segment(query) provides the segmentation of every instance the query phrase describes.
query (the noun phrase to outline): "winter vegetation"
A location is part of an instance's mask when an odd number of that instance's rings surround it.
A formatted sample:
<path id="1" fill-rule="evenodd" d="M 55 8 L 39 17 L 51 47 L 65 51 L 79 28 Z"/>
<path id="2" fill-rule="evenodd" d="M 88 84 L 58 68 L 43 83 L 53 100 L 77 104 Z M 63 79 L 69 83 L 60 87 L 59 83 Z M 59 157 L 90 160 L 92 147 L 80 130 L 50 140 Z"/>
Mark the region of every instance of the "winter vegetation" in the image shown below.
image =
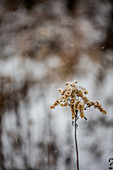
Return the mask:
<path id="1" fill-rule="evenodd" d="M 61 105 L 59 106 L 64 107 L 69 106 L 71 110 L 72 116 L 72 125 L 76 126 L 75 127 L 75 139 L 76 155 L 76 160 L 77 170 L 79 170 L 79 155 L 77 137 L 77 128 L 78 126 L 77 121 L 79 118 L 80 117 L 85 119 L 86 121 L 87 119 L 84 113 L 89 107 L 94 106 L 95 110 L 97 108 L 101 112 L 104 114 L 108 113 L 102 108 L 101 104 L 97 101 L 94 102 L 89 100 L 85 95 L 89 94 L 85 87 L 79 86 L 76 84 L 79 82 L 75 81 L 71 82 L 66 82 L 65 85 L 66 86 L 65 89 L 60 88 L 59 90 L 58 88 L 58 93 L 59 91 L 61 95 L 62 96 L 58 98 L 53 105 L 50 106 L 50 109 L 54 109 L 56 106 Z"/>
<path id="2" fill-rule="evenodd" d="M 112 166 L 113 150 L 113 93 L 113 27 L 113 4 L 112 0 L 85 0 L 87 1 L 79 0 L 37 0 L 1 0 L 0 3 L 0 170 L 72 170 L 77 169 L 77 156 L 75 148 L 75 129 L 77 129 L 77 140 L 79 156 L 79 170 L 105 170 Z M 59 99 L 56 90 L 60 87 L 64 87 L 64 82 L 68 82 L 64 89 L 59 89 L 60 95 Z M 79 86 L 77 82 L 72 81 L 76 80 L 84 87 Z M 78 128 L 76 128 L 76 117 L 77 119 Z M 55 109 L 50 110 L 49 105 Z"/>

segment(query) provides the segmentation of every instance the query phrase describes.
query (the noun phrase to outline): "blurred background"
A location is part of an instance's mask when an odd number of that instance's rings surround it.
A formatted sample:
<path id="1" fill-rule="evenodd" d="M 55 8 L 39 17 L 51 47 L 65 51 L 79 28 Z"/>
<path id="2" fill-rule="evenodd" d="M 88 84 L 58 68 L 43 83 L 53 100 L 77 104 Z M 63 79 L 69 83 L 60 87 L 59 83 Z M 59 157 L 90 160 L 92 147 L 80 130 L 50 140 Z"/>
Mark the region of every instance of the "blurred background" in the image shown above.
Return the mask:
<path id="1" fill-rule="evenodd" d="M 71 121 L 71 113 L 69 108 L 62 108 L 58 107 L 54 110 L 50 110 L 49 107 L 56 99 L 59 95 L 57 91 L 59 87 L 63 88 L 66 81 L 78 80 L 79 84 L 87 89 L 89 92 L 88 96 L 90 100 L 99 100 L 108 114 L 104 115 L 97 110 L 91 109 L 86 111 L 87 120 L 78 119 L 78 138 L 80 165 L 80 170 L 105 170 L 109 168 L 109 158 L 113 157 L 113 1 L 111 0 L 49 0 L 0 0 L 0 170 L 71 170 L 76 169 L 76 161 L 74 141 L 74 128 Z"/>

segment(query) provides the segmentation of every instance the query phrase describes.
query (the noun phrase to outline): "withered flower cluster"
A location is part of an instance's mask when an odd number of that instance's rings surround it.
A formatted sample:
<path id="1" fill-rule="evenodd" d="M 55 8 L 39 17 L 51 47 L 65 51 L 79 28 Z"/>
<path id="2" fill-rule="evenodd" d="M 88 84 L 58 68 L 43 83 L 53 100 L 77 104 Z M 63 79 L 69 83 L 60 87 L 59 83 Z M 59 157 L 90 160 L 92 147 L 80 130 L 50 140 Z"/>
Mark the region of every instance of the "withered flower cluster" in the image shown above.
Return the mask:
<path id="1" fill-rule="evenodd" d="M 106 114 L 106 111 L 102 108 L 101 104 L 97 101 L 94 102 L 89 100 L 86 96 L 88 93 L 88 91 L 83 87 L 77 85 L 78 82 L 76 81 L 72 81 L 74 82 L 67 82 L 65 85 L 65 89 L 58 89 L 58 93 L 59 91 L 61 95 L 62 96 L 58 98 L 53 105 L 50 106 L 50 109 L 54 109 L 56 106 L 60 105 L 61 107 L 68 106 L 70 107 L 72 115 L 72 121 L 76 116 L 79 111 L 79 113 L 81 118 L 83 118 L 88 119 L 85 116 L 84 111 L 88 108 L 92 106 L 97 109 L 104 114 Z"/>

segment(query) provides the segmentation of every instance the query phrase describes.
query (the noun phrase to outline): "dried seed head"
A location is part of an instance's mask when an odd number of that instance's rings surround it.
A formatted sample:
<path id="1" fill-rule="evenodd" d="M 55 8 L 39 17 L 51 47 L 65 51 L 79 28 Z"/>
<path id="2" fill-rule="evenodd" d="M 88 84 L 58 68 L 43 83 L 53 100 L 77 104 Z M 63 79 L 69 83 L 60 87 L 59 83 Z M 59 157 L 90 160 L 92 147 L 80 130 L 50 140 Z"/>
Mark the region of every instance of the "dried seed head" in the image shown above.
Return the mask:
<path id="1" fill-rule="evenodd" d="M 79 82 L 75 80 L 74 79 L 74 83 L 77 84 Z"/>
<path id="2" fill-rule="evenodd" d="M 101 112 L 104 114 L 108 113 L 103 109 L 101 105 L 98 101 L 94 102 L 93 101 L 89 101 L 89 99 L 85 96 L 84 95 L 88 94 L 88 90 L 87 92 L 86 88 L 82 87 L 77 85 L 78 82 L 77 81 L 71 82 L 73 83 L 69 82 L 68 82 L 64 85 L 66 85 L 65 89 L 59 88 L 58 91 L 59 93 L 60 91 L 61 97 L 58 98 L 53 105 L 50 106 L 50 109 L 54 109 L 56 106 L 60 105 L 62 107 L 69 106 L 71 110 L 72 115 L 72 119 L 78 115 L 76 114 L 79 110 L 80 116 L 82 118 L 88 119 L 84 116 L 84 111 L 89 107 L 94 106 L 94 108 L 96 108 Z"/>
<path id="3" fill-rule="evenodd" d="M 64 90 L 61 88 L 59 88 L 58 91 L 60 93 Z"/>
<path id="4" fill-rule="evenodd" d="M 86 91 L 85 89 L 84 94 L 87 95 L 88 93 L 87 89 Z"/>
<path id="5" fill-rule="evenodd" d="M 108 113 L 103 109 L 102 112 L 104 114 Z"/>
<path id="6" fill-rule="evenodd" d="M 85 104 L 89 103 L 89 99 L 86 97 L 84 97 L 83 100 Z"/>
<path id="7" fill-rule="evenodd" d="M 86 117 L 84 115 L 84 112 L 82 110 L 80 113 L 80 117 L 82 118 Z"/>
<path id="8" fill-rule="evenodd" d="M 70 85 L 70 82 L 66 82 L 65 85 L 68 86 Z"/>
<path id="9" fill-rule="evenodd" d="M 51 104 L 50 109 L 54 109 L 55 107 L 56 106 L 52 105 Z"/>

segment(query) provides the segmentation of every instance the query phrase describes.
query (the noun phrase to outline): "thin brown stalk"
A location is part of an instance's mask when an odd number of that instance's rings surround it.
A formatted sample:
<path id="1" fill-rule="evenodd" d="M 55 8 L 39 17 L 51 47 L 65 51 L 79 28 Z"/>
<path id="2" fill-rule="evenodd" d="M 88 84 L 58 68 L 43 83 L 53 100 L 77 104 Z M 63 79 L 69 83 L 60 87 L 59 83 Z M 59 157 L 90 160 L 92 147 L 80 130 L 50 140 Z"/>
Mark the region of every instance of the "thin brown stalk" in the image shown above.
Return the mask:
<path id="1" fill-rule="evenodd" d="M 79 154 L 78 149 L 77 136 L 77 123 L 78 117 L 77 119 L 77 115 L 76 113 L 75 120 L 75 140 L 76 154 L 76 158 L 77 170 L 79 170 Z"/>

